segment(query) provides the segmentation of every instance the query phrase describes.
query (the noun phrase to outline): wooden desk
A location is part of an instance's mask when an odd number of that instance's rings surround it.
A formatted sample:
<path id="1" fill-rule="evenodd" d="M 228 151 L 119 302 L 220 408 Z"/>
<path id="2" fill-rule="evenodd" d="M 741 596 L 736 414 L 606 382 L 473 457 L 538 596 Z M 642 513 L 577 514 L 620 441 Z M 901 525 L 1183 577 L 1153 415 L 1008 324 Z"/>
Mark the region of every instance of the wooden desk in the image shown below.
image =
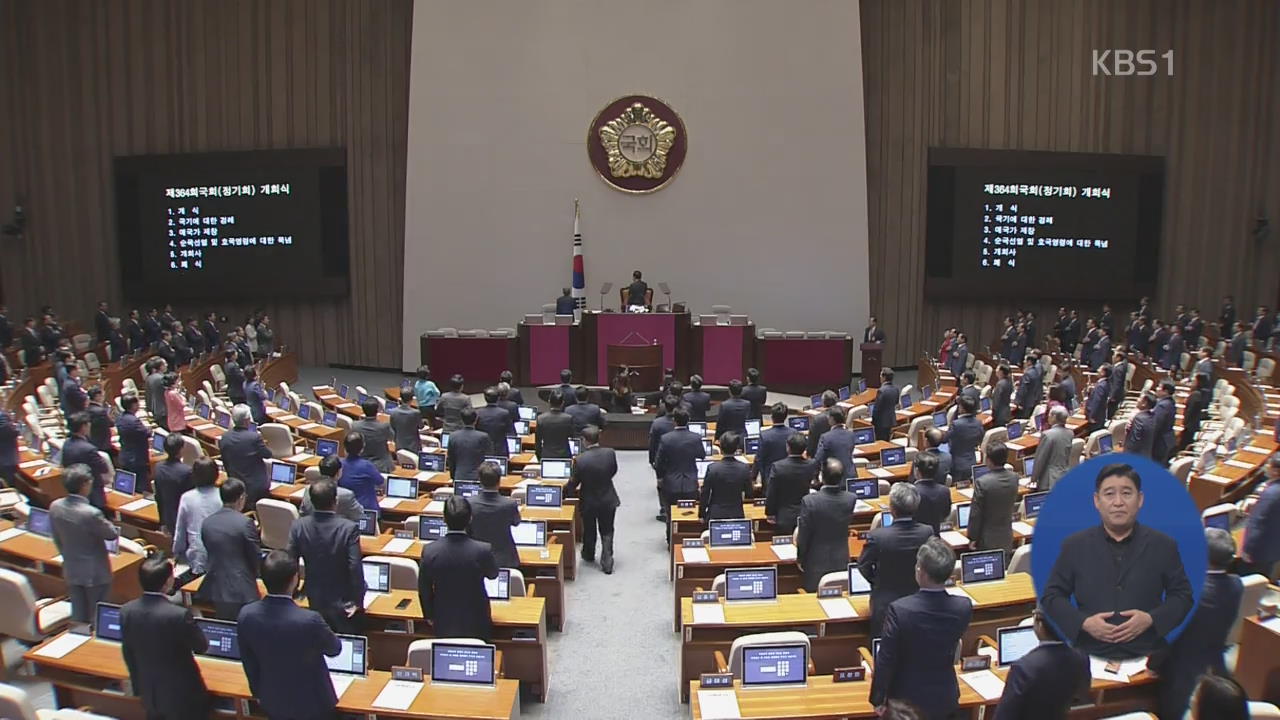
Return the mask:
<path id="1" fill-rule="evenodd" d="M 1239 643 L 1236 678 L 1252 700 L 1280 703 L 1280 661 L 1280 630 L 1271 629 L 1261 623 L 1256 616 L 1246 618 L 1242 625 Z"/>
<path id="2" fill-rule="evenodd" d="M 1248 446 L 1239 449 L 1228 458 L 1218 460 L 1217 464 L 1208 474 L 1194 473 L 1189 478 L 1188 489 L 1198 508 L 1203 509 L 1216 504 L 1238 500 L 1249 492 L 1253 484 L 1252 480 L 1257 477 L 1269 456 L 1277 450 L 1277 444 L 1272 436 L 1259 434 L 1253 437 Z M 1226 463 L 1227 459 L 1246 464 L 1247 468 L 1233 466 Z M 1248 448 L 1255 448 L 1264 452 L 1256 452 Z"/>
<path id="3" fill-rule="evenodd" d="M 0 564 L 21 573 L 28 578 L 37 596 L 58 596 L 66 594 L 66 584 L 62 576 L 62 565 L 61 556 L 53 540 L 29 532 L 25 532 L 0 543 Z M 113 602 L 124 602 L 138 597 L 142 594 L 137 568 L 144 558 L 139 555 L 122 552 L 109 555 L 112 574 L 112 581 L 109 600 Z M 0 520 L 0 530 L 11 528 L 15 524 L 6 520 Z"/>
<path id="4" fill-rule="evenodd" d="M 37 654 L 39 650 L 61 634 L 27 652 L 23 658 L 35 667 L 38 675 L 54 684 L 55 698 L 59 707 L 93 706 L 96 711 L 126 720 L 143 720 L 146 716 L 139 699 L 132 695 L 120 645 L 91 639 L 61 658 L 51 658 Z M 390 672 L 371 670 L 366 677 L 356 679 L 339 699 L 338 709 L 345 713 L 375 714 L 379 717 L 412 718 L 486 719 L 503 720 L 518 716 L 518 681 L 499 678 L 493 691 L 426 684 L 407 711 L 392 711 L 374 707 L 372 703 L 390 679 Z M 242 665 L 234 661 L 198 656 L 196 661 L 207 688 L 213 695 L 244 702 L 252 697 Z M 250 718 L 243 702 L 236 702 L 236 718 Z"/>

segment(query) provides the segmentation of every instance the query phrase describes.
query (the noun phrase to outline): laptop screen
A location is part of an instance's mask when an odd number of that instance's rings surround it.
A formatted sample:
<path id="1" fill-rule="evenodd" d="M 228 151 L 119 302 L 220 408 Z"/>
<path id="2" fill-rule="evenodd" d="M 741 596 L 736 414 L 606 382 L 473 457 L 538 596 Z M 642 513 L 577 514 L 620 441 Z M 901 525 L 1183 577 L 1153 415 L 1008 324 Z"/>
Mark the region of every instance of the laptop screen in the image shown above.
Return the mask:
<path id="1" fill-rule="evenodd" d="M 310 417 L 310 406 L 306 404 L 302 404 L 298 406 L 297 415 L 302 419 L 307 421 Z"/>
<path id="2" fill-rule="evenodd" d="M 1045 413 L 1040 414 L 1036 415 L 1034 420 L 1037 431 L 1043 431 L 1045 426 Z"/>
<path id="3" fill-rule="evenodd" d="M 894 518 L 891 512 L 884 511 L 879 514 L 881 521 L 881 526 L 886 527 L 893 526 Z"/>
<path id="4" fill-rule="evenodd" d="M 339 448 L 337 440 L 320 439 L 316 441 L 316 454 L 321 458 L 337 454 Z"/>
<path id="5" fill-rule="evenodd" d="M 498 576 L 492 579 L 484 578 L 484 585 L 487 597 L 492 600 L 506 601 L 510 599 L 510 570 L 506 568 L 501 568 L 498 572 Z"/>
<path id="6" fill-rule="evenodd" d="M 1003 550 L 998 550 L 981 551 L 961 554 L 961 560 L 962 582 L 967 583 L 983 582 L 1002 579 L 1005 575 L 1005 563 Z"/>
<path id="7" fill-rule="evenodd" d="M 549 479 L 569 479 L 571 472 L 571 461 L 562 459 L 546 459 L 541 461 L 540 476 Z"/>
<path id="8" fill-rule="evenodd" d="M 854 442 L 856 445 L 870 444 L 875 442 L 875 433 L 873 428 L 859 428 L 853 430 Z"/>
<path id="9" fill-rule="evenodd" d="M 1024 459 L 1023 464 L 1023 474 L 1026 478 L 1032 476 L 1034 472 L 1035 461 L 1035 457 L 1029 457 Z"/>
<path id="10" fill-rule="evenodd" d="M 922 398 L 927 399 L 931 397 L 934 393 L 933 387 L 927 385 L 922 387 Z"/>
<path id="11" fill-rule="evenodd" d="M 437 683 L 459 683 L 477 685 L 493 685 L 495 681 L 495 645 L 454 644 L 435 642 L 432 646 L 431 681 Z"/>
<path id="12" fill-rule="evenodd" d="M 867 594 L 871 593 L 871 586 L 861 573 L 855 562 L 848 565 L 848 590 L 850 595 Z"/>
<path id="13" fill-rule="evenodd" d="M 698 480 L 705 479 L 706 473 L 712 462 L 712 460 L 695 460 Z"/>
<path id="14" fill-rule="evenodd" d="M 757 419 L 749 419 L 745 421 L 745 434 L 748 436 L 759 436 L 761 431 L 761 420 Z"/>
<path id="15" fill-rule="evenodd" d="M 909 409 L 912 405 L 912 397 L 908 394 L 903 394 L 900 399 L 901 401 L 901 409 Z"/>
<path id="16" fill-rule="evenodd" d="M 1206 528 L 1217 528 L 1226 531 L 1230 531 L 1230 511 L 1208 514 L 1203 517 L 1203 523 Z"/>
<path id="17" fill-rule="evenodd" d="M 723 519 L 709 521 L 710 544 L 711 548 L 734 547 L 752 547 L 754 543 L 754 537 L 752 529 L 752 521 L 748 519 Z"/>
<path id="18" fill-rule="evenodd" d="M 859 499 L 871 499 L 879 497 L 879 482 L 876 478 L 866 479 L 848 478 L 846 481 L 848 491 L 853 494 Z"/>
<path id="19" fill-rule="evenodd" d="M 390 565 L 386 563 L 367 560 L 361 562 L 365 585 L 368 591 L 384 593 L 389 592 L 389 583 Z"/>
<path id="20" fill-rule="evenodd" d="M 378 535 L 378 512 L 375 510 L 363 510 L 359 528 L 362 535 L 374 536 Z"/>
<path id="21" fill-rule="evenodd" d="M 1006 666 L 1016 662 L 1040 644 L 1032 626 L 1025 627 L 1013 627 L 1001 628 L 997 629 L 998 641 L 998 665 Z"/>
<path id="22" fill-rule="evenodd" d="M 339 654 L 333 657 L 325 656 L 325 663 L 330 672 L 362 676 L 366 674 L 367 637 L 361 636 L 338 634 L 337 637 L 341 644 L 341 650 Z"/>
<path id="23" fill-rule="evenodd" d="M 525 420 L 518 420 L 513 423 L 513 431 L 519 436 L 523 436 L 531 434 L 530 426 L 530 422 Z"/>
<path id="24" fill-rule="evenodd" d="M 467 481 L 461 481 L 455 480 L 453 484 L 454 494 L 464 498 L 470 498 L 480 494 L 481 490 L 481 486 L 479 482 Z"/>
<path id="25" fill-rule="evenodd" d="M 409 478 L 389 476 L 387 480 L 387 496 L 391 498 L 410 499 L 415 499 L 418 495 L 418 482 L 416 478 Z"/>
<path id="26" fill-rule="evenodd" d="M 530 406 L 518 406 L 518 419 L 527 422 L 534 421 L 537 416 L 537 408 Z"/>
<path id="27" fill-rule="evenodd" d="M 747 437 L 745 445 L 745 450 L 747 454 L 754 454 L 758 452 L 760 444 L 760 437 Z"/>
<path id="28" fill-rule="evenodd" d="M 859 380 L 858 385 L 858 392 L 861 393 L 866 391 L 867 387 L 867 381 L 865 378 Z"/>
<path id="29" fill-rule="evenodd" d="M 959 529 L 963 530 L 968 528 L 971 507 L 971 503 L 962 503 L 955 505 L 956 509 L 957 525 Z"/>
<path id="30" fill-rule="evenodd" d="M 822 394 L 820 393 L 810 396 L 809 403 L 812 408 L 822 408 Z"/>
<path id="31" fill-rule="evenodd" d="M 569 438 L 568 443 L 570 454 L 575 457 L 581 452 L 582 448 L 581 441 L 577 438 Z"/>
<path id="32" fill-rule="evenodd" d="M 1113 438 L 1109 433 L 1100 437 L 1099 439 L 1098 446 L 1101 453 L 1110 453 L 1113 449 Z"/>
<path id="33" fill-rule="evenodd" d="M 400 403 L 390 400 L 386 400 L 385 411 L 389 413 L 394 410 L 398 409 Z"/>
<path id="34" fill-rule="evenodd" d="M 349 385 L 344 384 L 338 385 L 337 391 L 340 396 L 346 399 L 350 391 Z"/>
<path id="35" fill-rule="evenodd" d="M 29 513 L 26 529 L 30 532 L 47 537 L 51 537 L 51 521 L 47 510 L 31 507 Z"/>
<path id="36" fill-rule="evenodd" d="M 505 436 L 506 448 L 508 454 L 518 454 L 521 449 L 521 440 L 519 436 L 514 435 Z"/>
<path id="37" fill-rule="evenodd" d="M 421 516 L 419 520 L 418 538 L 424 541 L 431 541 L 442 538 L 447 532 L 447 525 L 442 517 L 434 516 Z"/>
<path id="38" fill-rule="evenodd" d="M 945 427 L 947 424 L 947 413 L 945 412 L 938 412 L 933 414 L 933 424 L 937 427 Z"/>
<path id="39" fill-rule="evenodd" d="M 1049 493 L 1045 491 L 1046 492 L 1030 493 L 1024 497 L 1024 511 L 1023 515 L 1024 519 L 1032 519 L 1037 517 Z"/>
<path id="40" fill-rule="evenodd" d="M 882 451 L 881 456 L 881 463 L 882 467 L 887 467 L 905 464 L 906 460 L 906 448 L 893 448 Z"/>
<path id="41" fill-rule="evenodd" d="M 443 472 L 446 466 L 446 458 L 444 455 L 432 452 L 419 452 L 418 459 L 418 468 L 420 471 Z"/>
<path id="42" fill-rule="evenodd" d="M 772 600 L 777 598 L 777 567 L 772 567 L 728 569 L 725 572 L 725 595 L 727 601 L 754 600 Z"/>
<path id="43" fill-rule="evenodd" d="M 229 413 L 219 411 L 217 414 L 217 425 L 224 429 L 230 429 L 231 425 L 231 417 Z"/>
<path id="44" fill-rule="evenodd" d="M 272 461 L 271 466 L 270 483 L 292 484 L 296 478 L 296 466 L 289 463 L 277 461 Z"/>
<path id="45" fill-rule="evenodd" d="M 211 414 L 211 410 L 210 406 L 202 402 L 197 404 L 196 409 L 197 415 L 203 419 L 208 420 Z"/>
<path id="46" fill-rule="evenodd" d="M 208 642 L 208 648 L 203 654 L 213 657 L 240 661 L 237 633 L 237 627 L 235 622 L 224 621 L 204 618 L 197 618 L 195 621 L 197 626 L 204 634 Z"/>
<path id="47" fill-rule="evenodd" d="M 705 436 L 707 432 L 707 424 L 704 422 L 689 422 L 687 426 L 689 431 L 699 436 Z"/>
<path id="48" fill-rule="evenodd" d="M 989 412 L 991 409 L 991 405 L 992 405 L 990 397 L 984 397 L 980 399 L 980 412 Z"/>
<path id="49" fill-rule="evenodd" d="M 1009 423 L 1006 427 L 1009 441 L 1015 440 L 1021 437 L 1023 433 L 1023 424 L 1017 421 Z"/>
<path id="50" fill-rule="evenodd" d="M 337 413 L 334 411 L 327 411 L 323 413 L 322 424 L 329 427 L 336 427 L 337 421 Z"/>
<path id="51" fill-rule="evenodd" d="M 546 543 L 546 521 L 523 521 L 511 529 L 511 535 L 514 542 L 517 546 L 543 547 Z"/>
<path id="52" fill-rule="evenodd" d="M 529 507 L 546 507 L 557 508 L 562 506 L 562 486 L 556 485 L 539 485 L 533 484 L 526 487 L 526 502 Z"/>
<path id="53" fill-rule="evenodd" d="M 498 466 L 501 475 L 506 475 L 508 472 L 508 460 L 506 457 L 498 456 L 484 456 L 483 462 L 488 463 L 492 463 Z"/>
<path id="54" fill-rule="evenodd" d="M 975 481 L 986 474 L 991 470 L 984 464 L 975 464 L 971 469 L 972 480 Z"/>
<path id="55" fill-rule="evenodd" d="M 122 630 L 120 606 L 115 604 L 100 602 L 97 606 L 96 611 L 95 634 L 98 639 L 113 641 L 122 641 Z"/>
<path id="56" fill-rule="evenodd" d="M 152 448 L 157 452 L 165 452 L 165 442 L 167 437 L 167 433 L 157 432 L 153 435 Z"/>
<path id="57" fill-rule="evenodd" d="M 810 418 L 807 416 L 794 416 L 787 419 L 788 426 L 795 430 L 802 432 L 806 432 L 809 430 L 810 422 Z"/>
<path id="58" fill-rule="evenodd" d="M 135 493 L 137 477 L 135 473 L 126 470 L 116 469 L 112 486 L 113 490 L 122 493 L 131 495 Z"/>
<path id="59" fill-rule="evenodd" d="M 852 391 L 851 386 L 847 385 L 839 387 L 837 393 L 839 401 L 846 401 L 852 396 Z"/>
<path id="60" fill-rule="evenodd" d="M 742 649 L 742 683 L 744 687 L 759 686 L 800 685 L 805 684 L 807 679 L 807 647 L 803 644 L 773 646 L 747 647 Z"/>

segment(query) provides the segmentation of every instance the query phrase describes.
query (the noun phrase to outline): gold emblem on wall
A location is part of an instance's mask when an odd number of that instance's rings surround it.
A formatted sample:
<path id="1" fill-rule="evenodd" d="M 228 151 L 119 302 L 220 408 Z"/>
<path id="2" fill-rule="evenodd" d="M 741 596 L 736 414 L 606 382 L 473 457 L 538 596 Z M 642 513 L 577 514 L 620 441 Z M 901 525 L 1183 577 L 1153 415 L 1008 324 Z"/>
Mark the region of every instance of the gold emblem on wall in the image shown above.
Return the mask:
<path id="1" fill-rule="evenodd" d="M 665 102 L 648 96 L 628 96 L 612 102 L 597 115 L 589 131 L 588 154 L 593 166 L 602 179 L 616 189 L 626 192 L 645 193 L 659 189 L 672 179 L 683 163 L 687 144 L 683 121 Z"/>

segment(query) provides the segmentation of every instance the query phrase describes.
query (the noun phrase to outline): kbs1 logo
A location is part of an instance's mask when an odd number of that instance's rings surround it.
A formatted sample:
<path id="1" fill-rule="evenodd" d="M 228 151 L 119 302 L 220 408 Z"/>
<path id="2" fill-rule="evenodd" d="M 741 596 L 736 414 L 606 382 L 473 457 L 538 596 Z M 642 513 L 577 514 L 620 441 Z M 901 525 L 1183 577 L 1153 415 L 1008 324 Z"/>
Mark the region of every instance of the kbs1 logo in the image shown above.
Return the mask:
<path id="1" fill-rule="evenodd" d="M 1093 49 L 1092 75 L 1097 76 L 1152 76 L 1158 74 L 1162 68 L 1169 77 L 1174 75 L 1174 50 L 1170 49 L 1162 53 L 1152 49 L 1133 50 L 1129 49 L 1109 49 Z"/>

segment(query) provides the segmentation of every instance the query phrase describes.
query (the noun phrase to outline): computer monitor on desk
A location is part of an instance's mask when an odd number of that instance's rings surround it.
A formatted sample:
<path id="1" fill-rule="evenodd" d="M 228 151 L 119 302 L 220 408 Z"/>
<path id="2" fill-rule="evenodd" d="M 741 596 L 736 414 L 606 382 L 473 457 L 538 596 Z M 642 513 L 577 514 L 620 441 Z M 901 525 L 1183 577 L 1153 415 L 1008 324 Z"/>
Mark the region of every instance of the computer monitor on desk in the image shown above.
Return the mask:
<path id="1" fill-rule="evenodd" d="M 745 434 L 749 437 L 758 437 L 761 432 L 762 421 L 758 419 L 749 419 L 745 421 Z"/>
<path id="2" fill-rule="evenodd" d="M 197 618 L 195 621 L 197 626 L 204 634 L 208 642 L 208 649 L 201 654 L 214 658 L 237 661 L 241 660 L 237 634 L 237 626 L 235 622 L 224 621 L 204 618 Z"/>
<path id="3" fill-rule="evenodd" d="M 442 538 L 447 532 L 447 527 L 443 517 L 435 516 L 419 516 L 418 538 L 424 542 L 430 542 Z"/>
<path id="4" fill-rule="evenodd" d="M 137 477 L 135 473 L 126 470 L 116 469 L 112 487 L 113 490 L 122 494 L 131 495 L 135 494 Z"/>
<path id="5" fill-rule="evenodd" d="M 390 564 L 386 562 L 382 562 L 367 560 L 362 560 L 361 564 L 366 590 L 370 592 L 385 593 L 389 592 Z"/>
<path id="6" fill-rule="evenodd" d="M 707 432 L 707 423 L 703 422 L 689 422 L 687 426 L 689 431 L 700 437 L 704 437 Z"/>
<path id="7" fill-rule="evenodd" d="M 875 432 L 873 428 L 858 428 L 853 430 L 854 441 L 855 445 L 860 445 L 875 443 Z"/>
<path id="8" fill-rule="evenodd" d="M 871 590 L 871 585 L 861 573 L 856 563 L 850 563 L 847 568 L 848 578 L 848 593 L 851 595 L 870 594 Z"/>
<path id="9" fill-rule="evenodd" d="M 491 688 L 495 686 L 495 659 L 496 649 L 494 645 L 455 644 L 438 642 L 432 643 L 431 684 L 436 684 L 482 688 Z"/>
<path id="10" fill-rule="evenodd" d="M 537 409 L 534 407 L 521 405 L 523 406 L 518 406 L 518 418 L 523 421 L 530 422 L 536 420 L 537 414 Z"/>
<path id="11" fill-rule="evenodd" d="M 338 454 L 339 446 L 337 440 L 325 439 L 318 439 L 316 442 L 316 455 L 322 458 Z"/>
<path id="12" fill-rule="evenodd" d="M 523 521 L 512 528 L 511 535 L 516 546 L 544 547 L 546 543 L 546 522 L 541 520 L 535 521 Z"/>
<path id="13" fill-rule="evenodd" d="M 729 602 L 754 602 L 775 601 L 777 597 L 777 567 L 760 567 L 758 568 L 748 568 L 726 569 L 725 574 L 725 599 Z"/>
<path id="14" fill-rule="evenodd" d="M 52 537 L 51 522 L 48 511 L 40 508 L 30 507 L 26 527 L 27 531 L 37 535 L 48 537 Z"/>
<path id="15" fill-rule="evenodd" d="M 428 472 L 444 472 L 446 467 L 446 457 L 442 454 L 423 451 L 418 453 L 418 467 L 419 471 Z"/>
<path id="16" fill-rule="evenodd" d="M 510 601 L 510 577 L 511 571 L 507 568 L 500 568 L 497 577 L 491 579 L 487 578 L 483 580 L 487 596 L 490 600 L 505 601 Z"/>
<path id="17" fill-rule="evenodd" d="M 735 549 L 750 548 L 754 546 L 754 538 L 752 521 L 748 519 L 713 519 L 708 522 L 710 547 L 714 549 Z"/>
<path id="18" fill-rule="evenodd" d="M 1049 494 L 1048 490 L 1043 492 L 1029 493 L 1023 498 L 1023 511 L 1022 515 L 1024 520 L 1035 519 Z"/>
<path id="19" fill-rule="evenodd" d="M 761 646 L 750 646 L 742 648 L 742 689 L 792 687 L 803 687 L 807 685 L 808 645 L 803 643 Z"/>
<path id="20" fill-rule="evenodd" d="M 551 484 L 531 484 L 526 487 L 526 504 L 531 508 L 561 508 L 563 503 L 562 486 Z"/>
<path id="21" fill-rule="evenodd" d="M 697 478 L 700 480 L 705 479 L 707 470 L 713 461 L 704 459 L 695 461 L 697 473 Z"/>
<path id="22" fill-rule="evenodd" d="M 808 432 L 810 425 L 810 418 L 804 414 L 800 416 L 794 416 L 787 419 L 788 426 L 797 431 L 802 432 Z"/>
<path id="23" fill-rule="evenodd" d="M 461 481 L 455 480 L 453 483 L 454 494 L 460 497 L 466 498 L 470 498 L 480 494 L 481 490 L 481 486 L 479 482 L 473 481 Z"/>
<path id="24" fill-rule="evenodd" d="M 1009 666 L 1040 645 L 1040 640 L 1036 635 L 1033 626 L 1003 627 L 997 629 L 998 661 L 998 666 Z"/>
<path id="25" fill-rule="evenodd" d="M 1005 578 L 1005 564 L 1004 551 L 998 549 L 965 553 L 961 555 L 961 563 L 962 583 L 969 584 L 998 580 Z"/>
<path id="26" fill-rule="evenodd" d="M 353 635 L 337 634 L 342 649 L 339 654 L 333 657 L 325 656 L 325 663 L 330 672 L 348 675 L 363 676 L 367 674 L 367 649 L 368 641 L 366 637 Z"/>
<path id="27" fill-rule="evenodd" d="M 545 479 L 567 479 L 570 477 L 572 464 L 570 460 L 564 459 L 543 459 L 540 464 L 540 476 Z"/>
<path id="28" fill-rule="evenodd" d="M 846 480 L 847 486 L 847 490 L 857 498 L 862 500 L 873 499 L 879 497 L 879 481 L 875 478 L 864 479 L 854 478 L 849 478 Z"/>
<path id="29" fill-rule="evenodd" d="M 120 611 L 120 605 L 110 603 L 100 602 L 96 608 L 96 621 L 94 627 L 96 638 L 103 641 L 122 642 L 122 627 Z"/>

